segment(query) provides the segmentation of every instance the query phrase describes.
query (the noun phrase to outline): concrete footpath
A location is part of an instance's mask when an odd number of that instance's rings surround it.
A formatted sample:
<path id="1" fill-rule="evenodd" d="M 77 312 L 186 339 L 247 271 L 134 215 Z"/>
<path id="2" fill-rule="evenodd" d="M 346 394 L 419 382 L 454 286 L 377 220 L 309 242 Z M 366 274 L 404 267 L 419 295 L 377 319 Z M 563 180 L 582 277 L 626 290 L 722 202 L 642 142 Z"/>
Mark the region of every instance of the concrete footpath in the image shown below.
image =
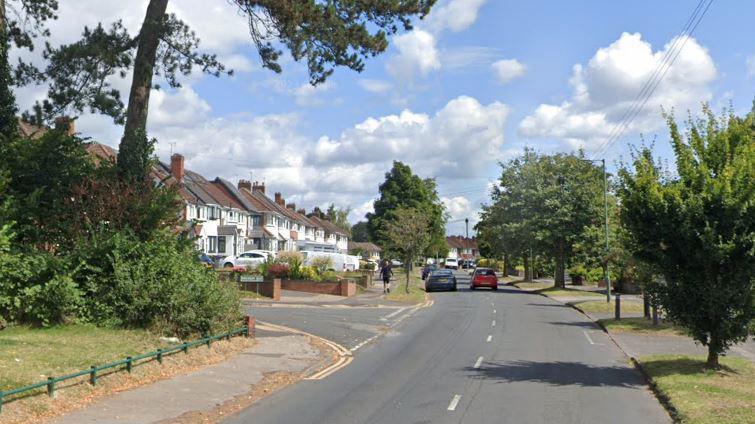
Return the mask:
<path id="1" fill-rule="evenodd" d="M 270 373 L 285 372 L 306 375 L 313 373 L 330 362 L 330 351 L 325 355 L 311 343 L 311 339 L 303 335 L 265 331 L 258 335 L 254 346 L 224 362 L 203 368 L 197 371 L 119 393 L 91 404 L 82 409 L 58 418 L 51 422 L 57 424 L 124 424 L 128 423 L 141 424 L 164 422 L 173 422 L 178 417 L 195 412 L 212 412 L 216 407 L 240 397 L 248 397 L 253 389 Z M 181 419 L 177 422 L 193 422 Z"/>

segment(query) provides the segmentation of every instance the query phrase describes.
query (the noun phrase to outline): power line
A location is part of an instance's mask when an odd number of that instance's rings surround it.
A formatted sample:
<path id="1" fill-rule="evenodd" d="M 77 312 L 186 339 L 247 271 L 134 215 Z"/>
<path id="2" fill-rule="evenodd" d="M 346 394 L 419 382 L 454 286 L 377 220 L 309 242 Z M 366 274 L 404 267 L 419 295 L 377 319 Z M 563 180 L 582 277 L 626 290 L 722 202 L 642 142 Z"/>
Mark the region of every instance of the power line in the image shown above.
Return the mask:
<path id="1" fill-rule="evenodd" d="M 632 121 L 638 116 L 668 72 L 710 7 L 714 0 L 704 0 L 700 0 L 679 36 L 677 36 L 672 44 L 668 49 L 657 66 L 645 82 L 642 88 L 634 100 L 632 105 L 624 114 L 620 122 L 616 124 L 606 140 L 597 149 L 595 155 L 605 154 L 629 127 Z"/>

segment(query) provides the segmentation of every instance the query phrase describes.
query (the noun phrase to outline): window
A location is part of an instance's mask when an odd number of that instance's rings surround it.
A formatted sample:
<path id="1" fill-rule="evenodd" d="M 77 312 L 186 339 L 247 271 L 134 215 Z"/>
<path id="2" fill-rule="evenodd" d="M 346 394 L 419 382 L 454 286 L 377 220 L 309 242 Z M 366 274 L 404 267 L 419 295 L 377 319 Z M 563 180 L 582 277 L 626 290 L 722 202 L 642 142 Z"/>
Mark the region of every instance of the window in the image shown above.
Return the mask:
<path id="1" fill-rule="evenodd" d="M 252 226 L 256 227 L 260 226 L 260 216 L 253 216 L 252 219 Z"/>
<path id="2" fill-rule="evenodd" d="M 208 252 L 211 253 L 216 253 L 217 251 L 217 243 L 218 241 L 216 236 L 210 236 L 208 237 L 209 243 L 209 247 Z"/>
<path id="3" fill-rule="evenodd" d="M 218 236 L 218 253 L 225 253 L 226 251 L 226 236 Z"/>

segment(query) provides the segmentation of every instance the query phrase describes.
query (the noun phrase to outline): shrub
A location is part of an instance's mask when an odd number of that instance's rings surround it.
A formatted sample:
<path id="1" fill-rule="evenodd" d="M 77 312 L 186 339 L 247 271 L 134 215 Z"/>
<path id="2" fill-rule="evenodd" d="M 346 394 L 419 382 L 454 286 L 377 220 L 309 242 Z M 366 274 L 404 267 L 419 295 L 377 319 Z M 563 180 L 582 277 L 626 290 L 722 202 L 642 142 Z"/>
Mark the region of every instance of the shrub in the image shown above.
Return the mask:
<path id="1" fill-rule="evenodd" d="M 273 278 L 281 278 L 287 276 L 289 272 L 289 265 L 285 263 L 278 263 L 276 262 L 266 267 L 266 276 Z"/>
<path id="2" fill-rule="evenodd" d="M 584 265 L 582 264 L 575 264 L 568 269 L 568 275 L 572 278 L 577 278 L 581 277 L 583 278 L 587 277 L 588 273 L 588 272 Z M 602 274 L 602 269 L 601 272 Z"/>
<path id="3" fill-rule="evenodd" d="M 288 269 L 286 275 L 291 279 L 301 279 L 301 270 L 303 262 L 303 255 L 299 252 L 293 251 L 291 252 L 280 252 L 276 258 L 276 262 L 288 265 Z"/>
<path id="4" fill-rule="evenodd" d="M 302 266 L 300 270 L 300 274 L 298 278 L 303 280 L 316 281 L 320 281 L 320 277 L 316 268 L 312 266 Z"/>
<path id="5" fill-rule="evenodd" d="M 228 329 L 240 320 L 238 293 L 233 284 L 219 284 L 215 271 L 206 269 L 195 260 L 195 251 L 189 243 L 178 239 L 168 231 L 158 231 L 151 240 L 142 243 L 134 233 L 127 231 L 112 233 L 102 233 L 94 237 L 91 243 L 76 251 L 74 257 L 84 265 L 75 276 L 85 294 L 84 317 L 98 324 L 154 328 L 165 333 L 183 336 L 194 334 L 206 334 Z"/>
<path id="6" fill-rule="evenodd" d="M 0 227 L 0 319 L 44 326 L 57 324 L 75 316 L 81 304 L 81 292 L 72 278 L 65 261 L 46 252 L 33 251 L 29 252 L 13 252 L 10 248 L 11 239 L 10 226 Z"/>
<path id="7" fill-rule="evenodd" d="M 330 282 L 334 282 L 338 280 L 338 275 L 335 271 L 329 270 L 321 274 L 321 281 Z"/>
<path id="8" fill-rule="evenodd" d="M 594 282 L 601 281 L 604 279 L 604 270 L 600 267 L 595 267 L 597 268 L 592 268 L 586 272 L 586 276 L 588 281 Z"/>
<path id="9" fill-rule="evenodd" d="M 324 275 L 325 272 L 333 268 L 333 263 L 332 258 L 325 256 L 317 256 L 311 260 L 311 266 L 315 267 L 320 275 Z"/>

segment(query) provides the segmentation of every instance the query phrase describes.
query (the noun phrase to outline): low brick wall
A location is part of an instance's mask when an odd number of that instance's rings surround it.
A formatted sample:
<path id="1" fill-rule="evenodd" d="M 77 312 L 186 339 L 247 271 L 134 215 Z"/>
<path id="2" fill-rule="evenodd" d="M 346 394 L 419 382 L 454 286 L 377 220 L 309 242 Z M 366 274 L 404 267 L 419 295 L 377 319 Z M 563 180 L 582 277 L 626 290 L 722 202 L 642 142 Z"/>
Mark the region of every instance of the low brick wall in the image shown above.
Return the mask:
<path id="1" fill-rule="evenodd" d="M 329 294 L 349 297 L 356 295 L 356 284 L 352 281 L 330 282 L 318 282 L 299 280 L 281 280 L 281 289 L 286 290 L 296 291 L 319 294 Z"/>
<path id="2" fill-rule="evenodd" d="M 282 284 L 280 279 L 274 279 L 273 281 L 257 282 L 238 282 L 239 289 L 251 292 L 256 292 L 262 295 L 270 298 L 274 301 L 280 301 L 281 295 Z"/>

